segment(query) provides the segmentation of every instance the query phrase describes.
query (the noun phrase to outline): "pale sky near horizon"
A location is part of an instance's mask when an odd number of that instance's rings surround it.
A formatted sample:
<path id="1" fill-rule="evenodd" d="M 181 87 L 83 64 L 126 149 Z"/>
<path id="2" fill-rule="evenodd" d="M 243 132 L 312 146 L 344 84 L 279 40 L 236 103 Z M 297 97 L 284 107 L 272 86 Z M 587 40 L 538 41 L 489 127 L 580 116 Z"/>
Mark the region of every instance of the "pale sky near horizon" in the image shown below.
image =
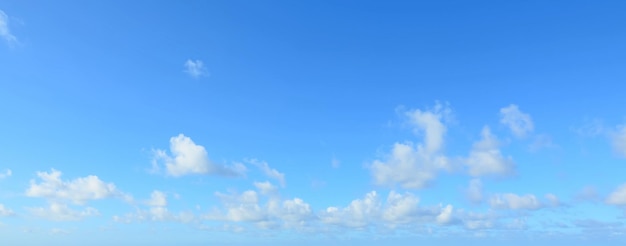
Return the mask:
<path id="1" fill-rule="evenodd" d="M 611 245 L 626 244 L 626 11 L 626 1 L 89 1 L 26 1 L 0 1 L 0 245 L 337 245 Z"/>

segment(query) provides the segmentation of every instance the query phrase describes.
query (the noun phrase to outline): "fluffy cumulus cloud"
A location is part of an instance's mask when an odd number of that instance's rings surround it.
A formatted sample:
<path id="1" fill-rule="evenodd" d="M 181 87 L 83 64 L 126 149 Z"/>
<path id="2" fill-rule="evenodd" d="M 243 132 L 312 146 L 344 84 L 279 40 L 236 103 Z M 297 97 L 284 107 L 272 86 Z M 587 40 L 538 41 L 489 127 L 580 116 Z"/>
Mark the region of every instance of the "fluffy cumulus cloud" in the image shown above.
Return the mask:
<path id="1" fill-rule="evenodd" d="M 223 203 L 224 209 L 216 210 L 204 216 L 204 219 L 212 221 L 220 221 L 242 223 L 252 223 L 259 228 L 266 229 L 276 229 L 280 228 L 289 229 L 304 229 L 309 228 L 316 218 L 310 205 L 300 198 L 282 200 L 278 195 L 270 196 L 263 205 L 259 196 L 255 191 L 249 190 L 239 194 L 225 194 L 217 192 L 216 195 Z"/>
<path id="2" fill-rule="evenodd" d="M 226 214 L 219 213 L 211 215 L 211 219 L 239 222 L 245 221 L 246 222 L 259 222 L 267 219 L 267 210 L 259 205 L 259 196 L 255 191 L 249 190 L 239 194 L 225 194 L 218 192 L 214 193 L 223 203 L 226 208 Z"/>
<path id="3" fill-rule="evenodd" d="M 163 150 L 156 150 L 155 153 L 153 163 L 153 170 L 156 171 L 160 170 L 161 164 L 159 163 L 164 163 L 167 174 L 176 177 L 193 174 L 211 174 L 236 177 L 244 175 L 246 171 L 246 167 L 241 164 L 236 164 L 232 166 L 224 166 L 213 163 L 209 158 L 206 149 L 202 146 L 197 144 L 190 138 L 182 134 L 178 134 L 180 135 L 170 138 L 170 147 L 171 155 L 169 155 Z"/>
<path id="4" fill-rule="evenodd" d="M 395 228 L 404 225 L 429 224 L 449 224 L 453 219 L 453 208 L 451 205 L 441 206 L 428 206 L 430 207 L 419 206 L 419 200 L 415 195 L 408 193 L 403 194 L 392 191 L 389 193 L 385 203 L 382 202 L 377 192 L 373 191 L 366 194 L 364 198 L 354 200 L 347 206 L 343 208 L 333 207 L 329 207 L 324 211 L 319 214 L 320 221 L 325 224 L 333 225 L 348 228 L 365 228 L 376 225 L 384 225 L 391 228 Z"/>
<path id="5" fill-rule="evenodd" d="M 451 222 L 453 218 L 453 206 L 451 205 L 446 205 L 446 206 L 442 208 L 440 213 L 436 218 L 436 222 L 440 224 L 447 224 Z"/>
<path id="6" fill-rule="evenodd" d="M 194 78 L 197 78 L 208 75 L 208 72 L 203 63 L 201 60 L 193 60 L 189 59 L 184 64 L 185 68 L 185 72 L 189 75 Z"/>
<path id="7" fill-rule="evenodd" d="M 419 199 L 414 195 L 409 193 L 403 194 L 396 193 L 395 191 L 391 191 L 389 194 L 386 202 L 387 206 L 382 213 L 382 218 L 386 221 L 398 223 L 406 223 L 411 221 L 418 211 L 418 207 Z"/>
<path id="8" fill-rule="evenodd" d="M 400 226 L 413 226 L 419 224 L 445 225 L 451 223 L 454 219 L 454 211 L 451 205 L 441 205 L 424 207 L 419 205 L 419 199 L 411 193 L 398 193 L 392 190 L 383 202 L 376 191 L 369 192 L 363 198 L 354 200 L 344 207 L 331 206 L 321 211 L 315 212 L 310 205 L 301 199 L 297 198 L 282 200 L 277 196 L 270 196 L 264 204 L 261 198 L 255 191 L 249 190 L 242 193 L 232 193 L 228 194 L 216 193 L 224 205 L 223 209 L 216 210 L 204 216 L 205 220 L 239 223 L 250 223 L 261 229 L 274 229 L 281 228 L 313 231 L 323 229 L 328 231 L 330 225 L 334 228 L 359 229 L 367 229 L 373 226 L 383 225 L 389 228 L 396 228 Z"/>
<path id="9" fill-rule="evenodd" d="M 296 198 L 292 199 L 283 201 L 281 210 L 275 211 L 269 211 L 283 221 L 286 227 L 291 228 L 297 228 L 306 227 L 310 222 L 313 217 L 313 212 L 310 205 L 302 200 L 302 199 Z"/>
<path id="10" fill-rule="evenodd" d="M 254 182 L 254 186 L 259 190 L 261 194 L 265 195 L 269 195 L 274 194 L 277 192 L 277 188 L 268 181 L 264 182 Z"/>
<path id="11" fill-rule="evenodd" d="M 606 203 L 608 204 L 622 206 L 626 206 L 626 184 L 624 184 L 616 188 L 612 193 L 610 193 L 606 199 Z"/>
<path id="12" fill-rule="evenodd" d="M 353 200 L 346 208 L 328 207 L 320 216 L 321 221 L 326 224 L 337 225 L 356 228 L 366 227 L 379 218 L 380 214 L 380 206 L 381 208 L 380 200 L 376 191 L 365 194 L 367 195 L 362 199 Z"/>
<path id="13" fill-rule="evenodd" d="M 300 198 L 282 199 L 275 187 L 268 182 L 253 183 L 261 193 L 253 190 L 247 190 L 243 192 L 214 193 L 223 205 L 219 208 L 213 208 L 201 216 L 191 212 L 172 213 L 168 210 L 166 196 L 163 192 L 153 191 L 149 199 L 143 203 L 149 207 L 124 216 L 113 216 L 114 220 L 121 223 L 142 222 L 170 222 L 193 223 L 201 228 L 204 220 L 207 224 L 223 223 L 226 231 L 241 232 L 253 227 L 264 230 L 293 230 L 301 232 L 325 232 L 369 231 L 381 229 L 414 231 L 423 228 L 441 229 L 440 233 L 446 231 L 442 226 L 461 227 L 471 231 L 520 230 L 527 228 L 526 219 L 509 215 L 503 216 L 497 212 L 508 213 L 500 210 L 535 210 L 546 206 L 533 195 L 498 194 L 491 199 L 491 206 L 497 209 L 482 213 L 468 212 L 462 209 L 456 209 L 451 205 L 443 205 L 425 206 L 420 204 L 420 199 L 412 193 L 391 191 L 383 198 L 377 191 L 371 191 L 361 198 L 353 200 L 344 207 L 332 206 L 322 210 L 315 211 L 311 205 Z M 89 216 L 87 212 L 79 213 L 75 211 L 72 216 L 66 216 L 66 220 Z M 550 202 L 559 198 L 549 194 L 545 198 Z"/>
<path id="14" fill-rule="evenodd" d="M 285 178 L 285 174 L 280 172 L 277 170 L 270 167 L 267 162 L 254 159 L 249 159 L 251 160 L 247 160 L 247 162 L 253 165 L 258 167 L 264 174 L 270 178 L 277 180 L 282 185 L 280 186 L 285 187 L 286 183 Z"/>
<path id="15" fill-rule="evenodd" d="M 432 110 L 419 110 L 419 109 L 406 112 L 405 114 L 409 119 L 410 123 L 414 126 L 414 132 L 419 135 L 423 135 L 425 146 L 427 151 L 432 153 L 440 150 L 444 143 L 444 136 L 448 128 L 444 125 L 443 120 L 451 116 L 451 109 L 448 107 L 437 103 Z"/>
<path id="16" fill-rule="evenodd" d="M 165 193 L 161 191 L 156 190 L 151 193 L 151 197 L 150 199 L 146 201 L 146 203 L 148 206 L 157 207 L 163 207 L 167 206 L 167 197 Z"/>
<path id="17" fill-rule="evenodd" d="M 87 217 L 95 216 L 99 215 L 99 211 L 94 208 L 88 207 L 82 210 L 76 210 L 71 208 L 67 205 L 62 203 L 51 202 L 48 207 L 27 208 L 32 215 L 38 217 L 55 221 L 76 221 L 81 220 Z"/>
<path id="18" fill-rule="evenodd" d="M 0 173 L 0 179 L 3 179 L 11 176 L 12 175 L 12 171 L 10 169 L 6 169 L 4 172 Z"/>
<path id="19" fill-rule="evenodd" d="M 17 38 L 12 34 L 9 28 L 9 19 L 6 13 L 1 10 L 0 11 L 0 35 L 4 40 L 10 44 L 13 44 L 17 42 Z"/>
<path id="20" fill-rule="evenodd" d="M 516 194 L 510 193 L 504 194 L 497 194 L 492 197 L 489 202 L 492 207 L 498 209 L 523 210 L 534 210 L 542 208 L 544 205 L 537 199 L 535 195 L 528 194 L 521 196 Z M 553 194 L 551 198 L 556 198 Z"/>
<path id="21" fill-rule="evenodd" d="M 524 113 L 520 111 L 517 105 L 512 104 L 507 107 L 501 108 L 500 111 L 500 122 L 508 127 L 515 136 L 521 138 L 525 137 L 526 135 L 534 130 L 534 126 L 531 118 L 529 114 Z"/>
<path id="22" fill-rule="evenodd" d="M 482 139 L 473 145 L 469 155 L 465 162 L 468 167 L 470 175 L 477 177 L 477 176 L 494 175 L 508 175 L 514 171 L 514 163 L 511 157 L 504 157 L 499 148 L 499 140 L 493 135 L 488 127 L 484 127 L 481 133 Z"/>
<path id="23" fill-rule="evenodd" d="M 414 127 L 417 134 L 423 135 L 423 143 L 415 144 L 411 142 L 401 143 L 395 143 L 389 155 L 383 160 L 375 160 L 371 165 L 371 171 L 375 181 L 379 185 L 384 185 L 391 186 L 397 184 L 404 188 L 415 189 L 419 189 L 425 187 L 429 182 L 435 178 L 438 171 L 449 168 L 448 160 L 441 152 L 444 136 L 446 132 L 446 127 L 443 122 L 444 117 L 450 114 L 450 109 L 439 104 L 431 110 L 415 110 L 406 112 L 406 115 Z"/>
<path id="24" fill-rule="evenodd" d="M 65 181 L 61 179 L 62 172 L 53 169 L 49 172 L 37 172 L 37 175 L 40 181 L 31 180 L 30 185 L 25 194 L 30 197 L 40 197 L 49 199 L 51 201 L 70 201 L 76 204 L 84 204 L 89 200 L 97 200 L 117 196 L 126 198 L 124 194 L 117 190 L 113 183 L 105 183 L 96 176 L 92 175 L 71 180 Z"/>
<path id="25" fill-rule="evenodd" d="M 626 125 L 620 125 L 622 126 L 618 126 L 616 131 L 612 133 L 612 144 L 615 151 L 620 155 L 624 157 L 626 157 Z"/>

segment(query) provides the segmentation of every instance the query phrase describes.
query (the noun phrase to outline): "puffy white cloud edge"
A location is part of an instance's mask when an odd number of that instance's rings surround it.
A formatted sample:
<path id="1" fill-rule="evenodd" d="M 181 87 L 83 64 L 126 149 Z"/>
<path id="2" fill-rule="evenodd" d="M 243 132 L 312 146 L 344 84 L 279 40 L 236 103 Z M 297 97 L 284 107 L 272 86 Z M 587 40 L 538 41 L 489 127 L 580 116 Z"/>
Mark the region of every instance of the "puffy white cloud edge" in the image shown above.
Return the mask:
<path id="1" fill-rule="evenodd" d="M 188 59 L 184 64 L 185 68 L 184 72 L 194 78 L 199 78 L 203 76 L 208 76 L 208 72 L 204 64 L 201 60 L 196 60 Z"/>
<path id="2" fill-rule="evenodd" d="M 171 155 L 164 150 L 158 149 L 154 151 L 154 156 L 152 166 L 153 172 L 159 172 L 164 165 L 165 173 L 170 176 L 179 177 L 187 175 L 199 174 L 208 175 L 208 174 L 224 176 L 237 177 L 245 175 L 247 168 L 242 164 L 238 163 L 231 166 L 226 166 L 217 164 L 211 161 L 204 146 L 198 145 L 190 138 L 182 134 L 170 138 L 170 149 Z"/>

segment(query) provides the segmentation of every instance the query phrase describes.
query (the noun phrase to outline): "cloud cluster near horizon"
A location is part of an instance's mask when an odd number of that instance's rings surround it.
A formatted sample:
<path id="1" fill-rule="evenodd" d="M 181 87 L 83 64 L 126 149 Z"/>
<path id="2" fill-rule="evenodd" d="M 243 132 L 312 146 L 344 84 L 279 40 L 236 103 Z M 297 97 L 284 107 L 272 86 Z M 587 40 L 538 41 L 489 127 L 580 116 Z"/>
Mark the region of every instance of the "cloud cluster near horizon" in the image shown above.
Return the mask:
<path id="1" fill-rule="evenodd" d="M 135 207 L 135 211 L 111 216 L 113 221 L 124 224 L 170 222 L 189 224 L 199 229 L 205 228 L 206 223 L 224 223 L 231 232 L 239 232 L 249 230 L 292 230 L 304 233 L 333 231 L 341 233 L 353 230 L 371 230 L 378 228 L 415 231 L 426 227 L 444 234 L 455 228 L 469 232 L 476 231 L 495 233 L 508 230 L 524 230 L 532 226 L 526 222 L 531 215 L 543 210 L 557 212 L 568 208 L 561 198 L 551 193 L 544 194 L 488 193 L 481 178 L 491 177 L 510 178 L 516 165 L 512 157 L 504 155 L 500 149 L 503 145 L 486 124 L 481 130 L 478 138 L 468 148 L 465 156 L 449 156 L 445 154 L 446 136 L 449 127 L 447 120 L 452 117 L 453 112 L 447 104 L 436 103 L 432 108 L 408 110 L 403 114 L 412 127 L 413 134 L 422 141 L 395 142 L 383 158 L 372 161 L 364 171 L 370 172 L 373 183 L 383 190 L 388 189 L 386 193 L 374 190 L 346 204 L 320 207 L 298 197 L 284 198 L 280 188 L 286 189 L 286 174 L 270 166 L 268 162 L 255 159 L 245 159 L 232 165 L 218 164 L 210 159 L 207 149 L 182 133 L 169 139 L 169 151 L 156 148 L 153 152 L 152 173 L 180 179 L 189 176 L 211 176 L 234 177 L 246 180 L 246 174 L 255 170 L 270 180 L 252 182 L 253 189 L 242 191 L 214 192 L 214 196 L 222 205 L 208 210 L 194 210 L 172 211 L 168 193 L 155 189 L 143 199 L 135 199 L 133 195 L 122 191 L 113 182 L 106 182 L 93 175 L 64 180 L 60 171 L 54 169 L 38 172 L 24 193 L 27 197 L 44 199 L 47 205 L 38 207 L 10 208 L 0 203 L 0 216 L 5 217 L 26 213 L 38 218 L 56 221 L 78 221 L 104 215 L 103 207 L 97 208 L 89 203 L 99 200 L 112 199 Z M 488 211 L 470 211 L 461 204 L 449 204 L 445 203 L 425 204 L 412 190 L 434 189 L 430 185 L 442 172 L 462 174 L 469 179 L 465 190 L 451 196 L 464 197 L 468 203 L 488 205 Z M 515 138 L 524 138 L 533 132 L 533 123 L 529 114 L 521 111 L 513 104 L 501 109 L 501 123 L 509 128 Z M 604 204 L 626 209 L 626 184 L 621 184 L 604 198 Z M 12 171 L 8 168 L 0 178 L 11 177 Z M 616 131 L 618 142 L 622 132 Z"/>

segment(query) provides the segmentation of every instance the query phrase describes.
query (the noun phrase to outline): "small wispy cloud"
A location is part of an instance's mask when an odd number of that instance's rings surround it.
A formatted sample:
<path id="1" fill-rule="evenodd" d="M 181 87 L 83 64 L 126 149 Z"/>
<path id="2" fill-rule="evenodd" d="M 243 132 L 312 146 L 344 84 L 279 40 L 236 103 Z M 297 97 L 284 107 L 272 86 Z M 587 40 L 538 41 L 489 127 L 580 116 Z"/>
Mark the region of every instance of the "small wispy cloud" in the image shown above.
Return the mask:
<path id="1" fill-rule="evenodd" d="M 601 120 L 596 119 L 580 127 L 572 127 L 572 130 L 579 135 L 583 137 L 590 137 L 603 136 L 609 139 L 615 153 L 622 157 L 626 157 L 626 124 L 618 125 L 613 127 L 605 125 Z"/>
<path id="2" fill-rule="evenodd" d="M 1 173 L 0 174 L 0 179 L 3 179 L 11 176 L 12 175 L 12 171 L 9 169 L 8 168 L 5 172 Z"/>
<path id="3" fill-rule="evenodd" d="M 258 167 L 265 175 L 276 180 L 280 182 L 281 186 L 281 187 L 285 187 L 286 183 L 285 178 L 285 174 L 280 172 L 277 170 L 270 167 L 267 162 L 254 159 L 247 159 L 245 161 L 253 165 Z"/>
<path id="4" fill-rule="evenodd" d="M 331 166 L 336 169 L 337 168 L 339 168 L 341 164 L 341 163 L 337 158 L 333 157 L 331 160 Z"/>
<path id="5" fill-rule="evenodd" d="M 581 126 L 573 127 L 570 128 L 572 131 L 581 137 L 595 137 L 600 136 L 606 133 L 607 129 L 607 128 L 603 122 L 599 119 L 594 119 L 592 120 L 586 120 L 585 124 Z"/>
<path id="6" fill-rule="evenodd" d="M 511 131 L 516 137 L 521 138 L 525 137 L 526 135 L 534 130 L 534 127 L 532 119 L 529 114 L 524 113 L 520 111 L 517 105 L 512 104 L 507 107 L 500 109 L 501 118 L 500 122 L 505 125 L 509 127 Z"/>
<path id="7" fill-rule="evenodd" d="M 611 133 L 611 142 L 615 151 L 620 155 L 624 157 L 626 157 L 626 125 L 621 125 L 616 127 L 616 130 Z"/>
<path id="8" fill-rule="evenodd" d="M 10 45 L 14 44 L 18 42 L 16 37 L 10 32 L 8 16 L 4 11 L 0 10 L 0 37 L 1 37 L 6 40 L 9 44 Z"/>
<path id="9" fill-rule="evenodd" d="M 0 217 L 4 217 L 11 216 L 15 214 L 12 209 L 7 208 L 2 204 L 0 204 Z"/>
<path id="10" fill-rule="evenodd" d="M 615 189 L 606 199 L 606 203 L 611 205 L 626 206 L 626 183 L 625 183 Z"/>
<path id="11" fill-rule="evenodd" d="M 469 186 L 466 191 L 466 195 L 469 200 L 473 203 L 477 204 L 482 202 L 484 197 L 482 189 L 483 185 L 480 179 L 473 179 L 471 180 L 470 181 Z"/>
<path id="12" fill-rule="evenodd" d="M 185 72 L 194 78 L 198 78 L 204 76 L 208 76 L 208 72 L 203 63 L 201 60 L 193 60 L 189 59 L 184 64 L 185 68 Z"/>

